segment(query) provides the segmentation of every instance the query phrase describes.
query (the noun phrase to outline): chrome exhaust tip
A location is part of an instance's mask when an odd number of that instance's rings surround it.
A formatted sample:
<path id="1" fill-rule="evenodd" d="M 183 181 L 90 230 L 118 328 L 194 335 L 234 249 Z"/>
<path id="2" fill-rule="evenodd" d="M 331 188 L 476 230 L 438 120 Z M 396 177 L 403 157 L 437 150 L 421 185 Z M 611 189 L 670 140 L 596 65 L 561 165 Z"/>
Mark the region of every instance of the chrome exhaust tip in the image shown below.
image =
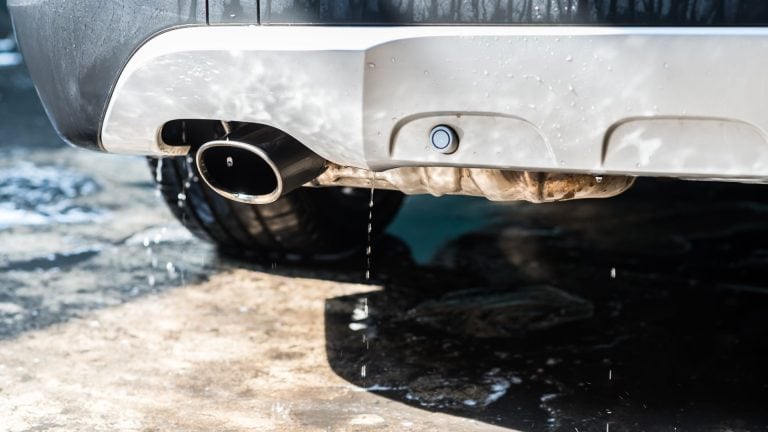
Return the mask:
<path id="1" fill-rule="evenodd" d="M 284 195 L 314 179 L 326 169 L 326 161 L 298 141 L 286 134 L 274 128 L 256 125 L 245 125 L 233 131 L 222 139 L 205 143 L 197 150 L 195 158 L 200 176 L 207 185 L 218 194 L 232 200 L 248 204 L 266 204 L 274 202 Z"/>

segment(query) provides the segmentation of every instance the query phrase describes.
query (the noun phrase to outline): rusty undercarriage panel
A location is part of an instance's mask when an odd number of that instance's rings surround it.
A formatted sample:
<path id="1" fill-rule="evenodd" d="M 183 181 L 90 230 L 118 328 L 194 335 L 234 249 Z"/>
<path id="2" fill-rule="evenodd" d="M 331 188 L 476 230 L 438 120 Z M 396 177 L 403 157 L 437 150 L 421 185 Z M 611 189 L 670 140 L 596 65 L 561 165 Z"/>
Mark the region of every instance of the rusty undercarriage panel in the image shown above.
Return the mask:
<path id="1" fill-rule="evenodd" d="M 403 167 L 377 173 L 362 169 L 331 164 L 323 174 L 308 185 L 313 186 L 335 186 L 368 187 L 374 186 L 381 189 L 399 190 L 407 194 L 456 195 L 483 196 L 492 201 L 527 201 L 536 203 L 588 198 L 606 198 L 618 195 L 631 187 L 634 182 L 634 177 L 620 176 L 597 176 L 581 174 L 531 172 L 493 169 L 446 167 Z"/>

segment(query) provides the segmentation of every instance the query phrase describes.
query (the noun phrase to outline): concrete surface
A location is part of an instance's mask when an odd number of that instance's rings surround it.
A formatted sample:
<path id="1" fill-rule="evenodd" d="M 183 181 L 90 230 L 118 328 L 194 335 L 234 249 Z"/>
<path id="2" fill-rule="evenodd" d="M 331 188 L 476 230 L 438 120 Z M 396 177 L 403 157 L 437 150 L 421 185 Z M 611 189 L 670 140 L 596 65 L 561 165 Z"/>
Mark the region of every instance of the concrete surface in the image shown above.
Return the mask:
<path id="1" fill-rule="evenodd" d="M 502 205 L 469 198 L 410 198 L 388 236 L 374 242 L 374 282 L 363 284 L 364 256 L 333 265 L 299 267 L 280 262 L 251 263 L 218 255 L 214 248 L 190 236 L 157 198 L 144 160 L 84 152 L 64 146 L 50 129 L 23 67 L 6 65 L 0 73 L 0 431 L 67 431 L 115 430 L 444 431 L 758 431 L 768 429 L 768 287 L 768 206 L 764 187 L 666 181 L 642 182 L 627 195 L 611 200 L 538 205 Z"/>

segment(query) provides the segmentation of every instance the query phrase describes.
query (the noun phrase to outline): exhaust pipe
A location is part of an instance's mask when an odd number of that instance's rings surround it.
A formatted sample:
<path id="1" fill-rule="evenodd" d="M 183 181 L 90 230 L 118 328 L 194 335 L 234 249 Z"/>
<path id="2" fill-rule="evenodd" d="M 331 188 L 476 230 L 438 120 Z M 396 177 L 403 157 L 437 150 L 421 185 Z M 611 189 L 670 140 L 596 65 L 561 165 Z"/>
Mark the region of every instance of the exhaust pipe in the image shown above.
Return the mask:
<path id="1" fill-rule="evenodd" d="M 248 204 L 266 204 L 274 202 L 282 196 L 319 176 L 326 169 L 326 161 L 298 141 L 286 134 L 274 128 L 256 125 L 245 125 L 231 132 L 222 139 L 208 142 L 201 146 L 196 153 L 196 163 L 202 178 L 206 184 L 219 194 L 229 199 Z"/>

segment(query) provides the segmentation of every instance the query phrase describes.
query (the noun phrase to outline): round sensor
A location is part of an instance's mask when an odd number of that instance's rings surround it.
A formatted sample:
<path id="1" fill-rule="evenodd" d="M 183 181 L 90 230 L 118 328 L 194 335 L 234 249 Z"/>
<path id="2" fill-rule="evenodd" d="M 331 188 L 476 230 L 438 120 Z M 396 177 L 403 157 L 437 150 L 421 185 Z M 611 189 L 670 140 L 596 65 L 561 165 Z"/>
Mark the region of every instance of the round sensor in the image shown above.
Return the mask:
<path id="1" fill-rule="evenodd" d="M 430 133 L 430 142 L 433 148 L 441 153 L 448 154 L 455 152 L 458 147 L 459 140 L 457 134 L 451 127 L 444 125 L 440 125 L 435 127 L 434 127 Z"/>

